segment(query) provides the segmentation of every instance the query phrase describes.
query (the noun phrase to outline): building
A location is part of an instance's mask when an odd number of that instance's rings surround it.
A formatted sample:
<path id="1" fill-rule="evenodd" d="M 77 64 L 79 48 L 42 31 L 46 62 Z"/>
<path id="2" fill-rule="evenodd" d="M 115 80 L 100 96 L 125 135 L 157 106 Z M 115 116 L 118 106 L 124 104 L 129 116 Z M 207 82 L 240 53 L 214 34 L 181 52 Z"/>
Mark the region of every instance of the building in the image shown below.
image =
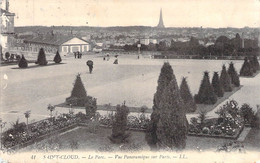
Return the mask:
<path id="1" fill-rule="evenodd" d="M 161 8 L 160 13 L 160 15 L 159 22 L 157 26 L 157 28 L 165 28 L 163 21 L 162 10 Z"/>
<path id="2" fill-rule="evenodd" d="M 150 39 L 148 38 L 141 38 L 140 41 L 141 44 L 145 45 L 149 45 L 150 41 Z"/>
<path id="3" fill-rule="evenodd" d="M 41 35 L 32 39 L 26 40 L 24 40 L 24 43 L 27 44 L 27 50 L 35 52 L 38 52 L 40 48 L 44 48 L 45 52 L 48 53 L 56 53 L 56 52 L 58 49 L 60 53 L 64 55 L 70 54 L 77 51 L 82 53 L 90 51 L 90 49 L 91 47 L 89 42 L 75 36 L 67 36 L 55 35 L 51 34 L 53 35 L 47 35 L 45 36 Z"/>
<path id="4" fill-rule="evenodd" d="M 0 2 L 1 8 L 0 15 L 1 13 L 0 22 L 1 20 L 0 27 L 1 31 L 0 36 L 0 41 L 2 49 L 3 54 L 4 53 L 8 51 L 9 51 L 10 47 L 11 40 L 13 39 L 15 33 L 14 32 L 14 18 L 15 14 L 10 12 L 9 11 L 9 2 L 8 0 L 4 0 Z"/>

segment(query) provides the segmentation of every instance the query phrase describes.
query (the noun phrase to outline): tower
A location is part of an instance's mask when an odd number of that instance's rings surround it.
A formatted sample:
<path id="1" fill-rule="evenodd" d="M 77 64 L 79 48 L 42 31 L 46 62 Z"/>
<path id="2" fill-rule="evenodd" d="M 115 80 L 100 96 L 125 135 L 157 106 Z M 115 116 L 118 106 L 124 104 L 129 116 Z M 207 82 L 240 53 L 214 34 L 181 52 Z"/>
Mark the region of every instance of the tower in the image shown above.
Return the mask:
<path id="1" fill-rule="evenodd" d="M 162 10 L 161 8 L 160 13 L 160 15 L 159 22 L 157 26 L 157 28 L 165 28 L 163 21 Z"/>

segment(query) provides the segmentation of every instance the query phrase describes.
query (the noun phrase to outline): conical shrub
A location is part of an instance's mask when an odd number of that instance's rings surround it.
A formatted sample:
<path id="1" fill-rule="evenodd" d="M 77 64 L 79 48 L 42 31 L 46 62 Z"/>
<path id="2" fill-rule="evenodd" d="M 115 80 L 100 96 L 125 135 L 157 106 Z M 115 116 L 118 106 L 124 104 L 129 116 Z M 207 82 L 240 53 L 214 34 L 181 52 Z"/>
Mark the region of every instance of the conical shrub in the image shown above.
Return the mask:
<path id="1" fill-rule="evenodd" d="M 215 104 L 217 101 L 217 95 L 215 95 L 214 90 L 211 84 L 210 83 L 209 76 L 208 72 L 204 72 L 204 76 L 200 86 L 198 94 L 196 94 L 194 98 L 196 103 L 201 104 Z"/>
<path id="2" fill-rule="evenodd" d="M 189 87 L 187 83 L 186 78 L 184 78 L 183 77 L 182 82 L 180 86 L 180 93 L 182 98 L 184 102 L 184 107 L 186 110 L 186 112 L 194 112 L 196 109 L 197 108 L 192 95 L 190 91 Z"/>
<path id="3" fill-rule="evenodd" d="M 47 65 L 48 62 L 47 62 L 45 53 L 43 48 L 41 48 L 38 54 L 38 58 L 37 59 L 36 64 L 43 65 Z"/>
<path id="4" fill-rule="evenodd" d="M 62 61 L 61 57 L 59 53 L 59 51 L 57 51 L 55 56 L 54 59 L 55 64 L 56 63 L 60 63 Z"/>
<path id="5" fill-rule="evenodd" d="M 227 72 L 225 65 L 224 66 L 223 64 L 221 73 L 220 78 L 220 82 L 223 87 L 225 92 L 231 92 L 232 90 L 231 79 L 228 73 Z"/>
<path id="6" fill-rule="evenodd" d="M 186 145 L 187 134 L 188 128 L 188 123 L 186 117 L 184 105 L 183 101 L 181 97 L 179 89 L 177 83 L 175 79 L 173 79 L 166 88 L 163 93 L 160 105 L 159 104 L 160 110 L 160 118 L 158 124 L 157 132 L 156 132 L 158 139 L 158 146 L 162 148 L 168 147 L 172 149 L 184 149 Z"/>
<path id="7" fill-rule="evenodd" d="M 214 93 L 219 97 L 223 97 L 224 93 L 224 90 L 220 82 L 218 72 L 214 72 L 214 74 L 212 80 L 212 86 L 214 90 Z"/>
<path id="8" fill-rule="evenodd" d="M 73 105 L 78 106 L 85 106 L 85 105 L 87 101 L 87 93 L 81 79 L 80 75 L 79 73 L 76 77 L 76 79 L 74 83 L 74 86 L 71 93 L 71 96 L 66 99 L 66 102 Z"/>
<path id="9" fill-rule="evenodd" d="M 173 75 L 173 70 L 171 66 L 168 62 L 165 62 L 161 69 L 161 71 L 158 80 L 158 84 L 156 92 L 154 95 L 153 104 L 153 111 L 151 115 L 151 119 L 149 124 L 148 125 L 146 133 L 145 138 L 148 144 L 152 150 L 156 150 L 157 148 L 157 134 L 156 136 L 157 125 L 159 121 L 160 117 L 159 105 L 161 100 L 164 89 L 165 89 L 173 78 L 176 80 L 174 74 Z"/>
<path id="10" fill-rule="evenodd" d="M 245 57 L 244 62 L 240 70 L 240 76 L 253 76 L 253 69 L 250 64 L 247 57 Z"/>
<path id="11" fill-rule="evenodd" d="M 234 66 L 235 65 L 231 62 L 230 62 L 228 70 L 228 73 L 231 79 L 231 82 L 234 86 L 239 87 L 240 85 L 240 80 L 238 74 L 235 69 Z"/>
<path id="12" fill-rule="evenodd" d="M 18 66 L 21 68 L 27 68 L 28 66 L 27 60 L 25 58 L 23 54 L 22 57 L 19 61 Z"/>

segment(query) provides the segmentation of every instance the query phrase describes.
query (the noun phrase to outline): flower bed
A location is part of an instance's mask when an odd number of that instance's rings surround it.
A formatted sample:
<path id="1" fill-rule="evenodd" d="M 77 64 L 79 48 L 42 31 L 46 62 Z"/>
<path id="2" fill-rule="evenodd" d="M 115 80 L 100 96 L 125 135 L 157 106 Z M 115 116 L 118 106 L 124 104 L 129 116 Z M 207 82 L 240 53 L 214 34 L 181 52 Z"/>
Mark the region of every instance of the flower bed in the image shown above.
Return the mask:
<path id="1" fill-rule="evenodd" d="M 20 125 L 18 130 L 14 128 L 8 130 L 2 134 L 2 140 L 4 147 L 9 148 L 11 148 L 19 146 L 25 146 L 23 145 L 30 143 L 28 142 L 33 142 L 44 137 L 60 130 L 61 131 L 63 132 L 66 128 L 70 129 L 71 126 L 75 126 L 78 123 L 85 123 L 88 121 L 88 117 L 81 113 L 79 113 L 75 115 L 71 114 L 63 114 L 60 116 L 56 118 L 51 118 L 42 120 L 28 125 L 29 132 L 26 132 L 26 126 L 24 126 L 24 124 L 22 129 Z"/>

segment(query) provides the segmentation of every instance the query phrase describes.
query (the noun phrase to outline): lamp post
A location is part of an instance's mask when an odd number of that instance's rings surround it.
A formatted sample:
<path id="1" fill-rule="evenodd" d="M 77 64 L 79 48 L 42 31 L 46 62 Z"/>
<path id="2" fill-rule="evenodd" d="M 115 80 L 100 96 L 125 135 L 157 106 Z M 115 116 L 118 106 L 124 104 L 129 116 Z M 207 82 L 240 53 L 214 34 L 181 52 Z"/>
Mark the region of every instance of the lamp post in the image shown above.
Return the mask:
<path id="1" fill-rule="evenodd" d="M 1 131 L 0 135 L 1 134 L 0 140 L 1 138 L 0 143 L 1 141 L 1 150 L 2 148 L 2 130 L 5 126 L 6 122 L 3 122 L 1 118 L 0 120 L 0 125 Z"/>
<path id="2" fill-rule="evenodd" d="M 49 104 L 47 108 L 50 112 L 50 115 L 53 123 L 53 118 L 52 113 L 55 109 L 55 106 L 54 106 L 50 104 Z"/>
<path id="3" fill-rule="evenodd" d="M 138 50 L 138 60 L 140 57 L 140 52 L 141 44 L 139 44 L 141 43 L 137 44 Z"/>

